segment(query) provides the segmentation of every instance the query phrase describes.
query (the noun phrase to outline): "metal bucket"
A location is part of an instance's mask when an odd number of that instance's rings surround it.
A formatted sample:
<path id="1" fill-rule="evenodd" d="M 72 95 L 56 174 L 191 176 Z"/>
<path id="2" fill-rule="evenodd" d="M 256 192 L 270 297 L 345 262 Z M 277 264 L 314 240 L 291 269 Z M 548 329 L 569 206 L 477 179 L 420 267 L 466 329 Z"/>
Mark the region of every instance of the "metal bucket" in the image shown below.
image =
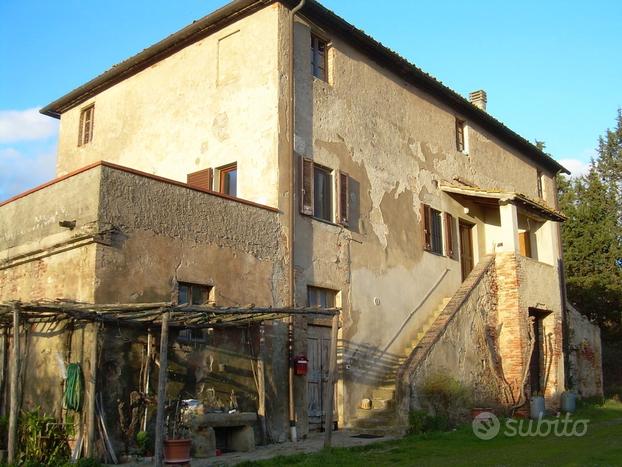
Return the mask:
<path id="1" fill-rule="evenodd" d="M 530 399 L 530 417 L 533 419 L 537 419 L 543 417 L 545 412 L 545 404 L 544 397 L 540 396 L 535 396 Z"/>
<path id="2" fill-rule="evenodd" d="M 566 392 L 562 393 L 561 400 L 561 411 L 567 413 L 574 413 L 576 410 L 576 402 L 577 396 L 575 392 Z"/>

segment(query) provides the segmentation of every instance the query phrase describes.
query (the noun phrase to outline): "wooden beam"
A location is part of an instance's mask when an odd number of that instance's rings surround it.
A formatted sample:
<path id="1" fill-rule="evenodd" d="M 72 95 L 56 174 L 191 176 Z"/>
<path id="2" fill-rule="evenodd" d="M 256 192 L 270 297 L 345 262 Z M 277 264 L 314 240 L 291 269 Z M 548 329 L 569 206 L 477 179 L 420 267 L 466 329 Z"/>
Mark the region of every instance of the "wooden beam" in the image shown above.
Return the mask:
<path id="1" fill-rule="evenodd" d="M 327 403 L 326 410 L 324 447 L 330 447 L 332 443 L 334 401 L 335 384 L 336 378 L 337 354 L 337 339 L 339 319 L 339 315 L 335 314 L 332 319 L 330 350 L 329 370 L 326 399 Z"/>
<path id="2" fill-rule="evenodd" d="M 93 323 L 92 328 L 92 335 L 91 350 L 89 360 L 89 395 L 88 404 L 86 412 L 87 422 L 87 434 L 86 457 L 91 458 L 95 456 L 95 451 L 96 417 L 97 362 L 98 356 L 99 323 Z"/>
<path id="3" fill-rule="evenodd" d="M 16 460 L 18 409 L 18 382 L 20 367 L 19 357 L 20 353 L 19 325 L 20 321 L 20 304 L 16 303 L 12 303 L 13 321 L 13 341 L 11 359 L 10 390 L 9 432 L 8 433 L 8 463 L 12 465 Z"/>
<path id="4" fill-rule="evenodd" d="M 163 463 L 164 424 L 166 399 L 167 370 L 168 364 L 168 323 L 170 315 L 170 311 L 166 311 L 162 316 L 160 343 L 160 365 L 158 378 L 157 401 L 156 427 L 155 448 L 155 467 L 162 467 Z"/>

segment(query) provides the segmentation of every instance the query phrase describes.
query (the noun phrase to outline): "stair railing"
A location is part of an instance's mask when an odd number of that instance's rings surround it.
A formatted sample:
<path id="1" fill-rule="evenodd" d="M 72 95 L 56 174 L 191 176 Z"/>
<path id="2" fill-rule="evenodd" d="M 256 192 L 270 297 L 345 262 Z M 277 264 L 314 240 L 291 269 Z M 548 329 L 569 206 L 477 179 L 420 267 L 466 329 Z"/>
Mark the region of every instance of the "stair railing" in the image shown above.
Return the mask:
<path id="1" fill-rule="evenodd" d="M 429 298 L 436 289 L 451 270 L 452 269 L 446 268 L 434 284 L 428 291 L 418 304 L 405 319 L 390 341 L 387 344 L 383 350 L 385 354 L 397 339 L 414 315 Z"/>

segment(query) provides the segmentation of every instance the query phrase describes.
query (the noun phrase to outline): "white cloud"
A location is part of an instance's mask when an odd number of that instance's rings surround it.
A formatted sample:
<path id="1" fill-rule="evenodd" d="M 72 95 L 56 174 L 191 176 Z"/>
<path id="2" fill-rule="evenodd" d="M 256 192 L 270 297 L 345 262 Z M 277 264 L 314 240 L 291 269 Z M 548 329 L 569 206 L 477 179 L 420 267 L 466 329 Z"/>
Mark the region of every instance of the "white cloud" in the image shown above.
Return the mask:
<path id="1" fill-rule="evenodd" d="M 58 120 L 39 113 L 38 108 L 32 108 L 24 110 L 0 110 L 0 143 L 14 143 L 22 141 L 42 140 L 55 135 L 58 129 Z"/>
<path id="2" fill-rule="evenodd" d="M 571 177 L 578 177 L 584 175 L 588 172 L 590 167 L 590 163 L 582 160 L 576 159 L 572 159 L 559 159 L 558 162 L 563 166 L 568 169 L 571 173 Z"/>
<path id="3" fill-rule="evenodd" d="M 0 151 L 0 202 L 48 181 L 54 178 L 55 174 L 55 150 L 38 153 L 31 157 L 28 157 L 13 148 L 2 148 Z"/>

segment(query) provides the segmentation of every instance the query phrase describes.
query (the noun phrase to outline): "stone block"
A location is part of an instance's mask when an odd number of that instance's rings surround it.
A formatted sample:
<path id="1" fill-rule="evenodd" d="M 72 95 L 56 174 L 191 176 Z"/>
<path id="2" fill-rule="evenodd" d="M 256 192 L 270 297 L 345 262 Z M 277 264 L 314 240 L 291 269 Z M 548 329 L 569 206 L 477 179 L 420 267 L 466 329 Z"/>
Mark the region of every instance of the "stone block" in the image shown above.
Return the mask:
<path id="1" fill-rule="evenodd" d="M 247 425 L 231 431 L 229 442 L 229 448 L 235 451 L 246 452 L 255 451 L 255 442 L 254 431 L 252 427 Z"/>

